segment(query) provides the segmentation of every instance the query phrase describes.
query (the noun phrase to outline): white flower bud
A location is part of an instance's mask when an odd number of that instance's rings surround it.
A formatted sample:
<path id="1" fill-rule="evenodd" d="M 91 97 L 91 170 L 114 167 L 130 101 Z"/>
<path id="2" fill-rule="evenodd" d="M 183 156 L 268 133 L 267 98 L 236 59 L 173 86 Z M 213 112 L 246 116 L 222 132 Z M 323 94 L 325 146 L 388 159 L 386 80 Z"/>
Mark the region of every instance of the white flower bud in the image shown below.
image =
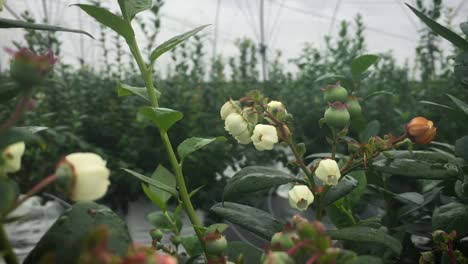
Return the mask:
<path id="1" fill-rule="evenodd" d="M 303 211 L 307 209 L 310 204 L 314 201 L 314 196 L 312 192 L 310 190 L 308 186 L 304 185 L 296 185 L 290 190 L 288 194 L 289 196 L 289 202 L 290 206 L 299 210 Z"/>
<path id="2" fill-rule="evenodd" d="M 225 123 L 225 127 L 226 131 L 227 131 L 234 136 L 238 136 L 245 132 L 245 130 L 248 130 L 248 124 L 244 118 L 240 114 L 236 113 L 232 113 L 226 118 Z"/>
<path id="3" fill-rule="evenodd" d="M 271 101 L 271 102 L 267 104 L 267 111 L 269 112 L 277 118 L 281 120 L 282 119 L 287 115 L 287 111 L 283 103 L 279 101 Z"/>
<path id="4" fill-rule="evenodd" d="M 2 169 L 4 173 L 13 173 L 19 171 L 21 167 L 21 160 L 23 153 L 24 155 L 25 147 L 25 143 L 23 142 L 17 142 L 6 147 L 3 151 L 2 156 L 3 164 L 0 164 L 1 167 L 2 165 L 1 171 Z"/>
<path id="5" fill-rule="evenodd" d="M 251 139 L 253 143 L 257 150 L 261 151 L 266 150 L 272 150 L 274 145 L 274 144 L 278 142 L 278 138 L 277 131 L 275 127 L 271 125 L 267 125 L 259 124 L 255 126 Z"/>
<path id="6" fill-rule="evenodd" d="M 58 178 L 66 181 L 70 187 L 68 191 L 72 200 L 77 201 L 91 201 L 96 200 L 104 196 L 107 191 L 110 181 L 109 182 L 110 171 L 106 166 L 106 162 L 98 155 L 94 153 L 72 153 L 74 154 L 67 155 L 58 168 L 56 173 Z"/>
<path id="7" fill-rule="evenodd" d="M 237 113 L 238 111 L 236 107 L 234 106 L 234 102 L 231 100 L 229 100 L 221 107 L 220 111 L 220 115 L 223 121 L 224 120 L 225 120 L 229 115 L 233 113 Z"/>
<path id="8" fill-rule="evenodd" d="M 315 175 L 323 182 L 327 185 L 336 185 L 341 176 L 340 169 L 336 161 L 331 159 L 325 159 L 320 161 L 318 166 L 316 170 L 315 171 Z"/>

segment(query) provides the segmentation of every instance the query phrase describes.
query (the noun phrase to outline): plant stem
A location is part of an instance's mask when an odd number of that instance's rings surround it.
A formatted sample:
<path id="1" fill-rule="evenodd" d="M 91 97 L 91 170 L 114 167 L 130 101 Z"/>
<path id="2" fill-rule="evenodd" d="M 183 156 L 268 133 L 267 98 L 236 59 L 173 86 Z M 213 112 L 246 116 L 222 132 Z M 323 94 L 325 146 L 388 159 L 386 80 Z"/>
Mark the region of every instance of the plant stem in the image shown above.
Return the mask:
<path id="1" fill-rule="evenodd" d="M 0 135 L 4 134 L 7 130 L 14 126 L 20 119 L 27 107 L 30 97 L 31 97 L 32 89 L 28 89 L 24 94 L 19 100 L 16 106 L 14 111 L 12 113 L 0 126 Z"/>
<path id="2" fill-rule="evenodd" d="M 201 227 L 201 223 L 191 202 L 183 174 L 181 165 L 178 161 L 168 135 L 166 131 L 160 130 L 160 135 L 167 152 L 173 170 L 176 176 L 176 180 L 178 188 L 178 191 L 187 214 L 191 222 L 195 232 L 204 250 L 205 250 L 204 244 L 203 235 L 199 229 Z M 152 69 L 145 64 L 135 38 L 131 42 L 127 42 L 136 60 L 145 82 L 145 84 L 152 107 L 158 107 L 158 99 L 155 92 L 152 77 Z M 206 251 L 205 254 L 207 256 Z"/>
<path id="3" fill-rule="evenodd" d="M 176 181 L 179 188 L 179 194 L 186 210 L 187 214 L 202 245 L 204 245 L 203 236 L 199 229 L 195 227 L 200 227 L 201 225 L 194 208 L 191 202 L 187 188 L 185 182 L 182 170 L 182 168 L 178 162 L 174 151 L 167 133 L 161 130 L 160 133 L 169 156 L 170 162 L 175 172 L 176 177 Z"/>
<path id="4" fill-rule="evenodd" d="M 129 47 L 137 62 L 139 68 L 142 74 L 147 90 L 148 95 L 152 106 L 154 107 L 158 107 L 159 106 L 158 101 L 158 99 L 155 92 L 152 77 L 152 70 L 148 68 L 143 59 L 138 45 L 135 38 L 133 38 L 132 42 L 128 43 Z"/>
<path id="5" fill-rule="evenodd" d="M 312 193 L 314 193 L 315 194 L 317 190 L 313 177 L 312 173 L 310 171 L 306 166 L 302 157 L 298 151 L 295 145 L 292 141 L 293 140 L 288 140 L 287 143 L 291 149 L 296 159 L 296 161 L 299 165 L 301 169 L 305 174 L 307 179 L 307 181 L 310 185 Z"/>
<path id="6" fill-rule="evenodd" d="M 14 205 L 7 210 L 4 215 L 6 216 L 32 196 L 36 194 L 46 187 L 47 186 L 52 183 L 57 179 L 57 175 L 53 174 L 44 179 L 36 185 L 30 190 L 20 199 L 16 201 Z"/>
<path id="7" fill-rule="evenodd" d="M 2 222 L 0 222 L 0 252 L 4 253 L 3 254 L 3 257 L 6 263 L 7 264 L 19 264 L 19 262 L 8 239 Z"/>

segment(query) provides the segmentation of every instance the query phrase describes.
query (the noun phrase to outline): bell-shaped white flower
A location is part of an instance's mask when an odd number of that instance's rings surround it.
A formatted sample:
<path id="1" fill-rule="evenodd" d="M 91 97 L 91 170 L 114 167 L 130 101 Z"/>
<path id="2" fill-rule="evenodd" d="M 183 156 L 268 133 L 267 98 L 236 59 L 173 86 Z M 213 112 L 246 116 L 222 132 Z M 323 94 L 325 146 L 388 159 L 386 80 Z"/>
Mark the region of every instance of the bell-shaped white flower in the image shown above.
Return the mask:
<path id="1" fill-rule="evenodd" d="M 75 201 L 94 201 L 104 196 L 107 191 L 110 181 L 109 182 L 110 171 L 106 166 L 106 162 L 98 155 L 94 153 L 74 153 L 66 156 L 58 168 L 56 173 L 59 179 L 65 179 L 66 183 L 71 183 L 66 185 L 71 199 Z"/>
<path id="2" fill-rule="evenodd" d="M 249 130 L 247 128 L 245 131 L 238 135 L 235 135 L 234 138 L 239 142 L 237 143 L 244 144 L 248 144 L 252 142 L 251 138 L 251 134 Z"/>
<path id="3" fill-rule="evenodd" d="M 325 159 L 320 161 L 318 166 L 316 170 L 315 169 L 315 174 L 324 184 L 329 185 L 336 185 L 341 176 L 340 169 L 336 161 L 331 159 Z"/>
<path id="4" fill-rule="evenodd" d="M 237 113 L 238 111 L 236 107 L 234 106 L 235 102 L 231 100 L 229 100 L 221 107 L 220 111 L 220 115 L 223 121 L 224 120 L 229 116 L 229 115 L 233 113 Z"/>
<path id="5" fill-rule="evenodd" d="M 225 123 L 225 127 L 226 131 L 227 131 L 234 136 L 237 136 L 245 132 L 248 128 L 248 124 L 244 118 L 240 114 L 236 113 L 232 113 L 226 118 Z"/>
<path id="6" fill-rule="evenodd" d="M 21 167 L 21 160 L 23 153 L 24 155 L 25 147 L 25 143 L 23 142 L 17 142 L 6 147 L 3 151 L 2 156 L 3 163 L 4 164 L 0 163 L 0 167 L 3 172 L 3 173 L 7 174 L 8 173 L 13 173 L 19 171 Z"/>
<path id="7" fill-rule="evenodd" d="M 307 209 L 310 204 L 314 201 L 314 196 L 313 194 L 310 190 L 308 186 L 304 185 L 296 185 L 289 191 L 288 196 L 290 198 L 288 198 L 290 206 L 299 210 L 303 211 Z"/>
<path id="8" fill-rule="evenodd" d="M 275 127 L 271 125 L 267 125 L 259 124 L 255 126 L 251 139 L 256 149 L 260 151 L 267 150 L 272 150 L 274 145 L 274 144 L 278 142 L 278 138 L 277 131 Z"/>

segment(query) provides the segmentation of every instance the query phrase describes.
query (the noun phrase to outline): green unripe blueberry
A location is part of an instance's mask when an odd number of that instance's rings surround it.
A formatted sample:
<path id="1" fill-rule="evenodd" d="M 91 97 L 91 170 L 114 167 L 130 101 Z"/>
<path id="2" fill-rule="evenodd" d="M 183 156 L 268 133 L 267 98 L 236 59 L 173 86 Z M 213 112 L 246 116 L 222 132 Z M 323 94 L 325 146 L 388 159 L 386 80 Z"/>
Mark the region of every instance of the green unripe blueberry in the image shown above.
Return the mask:
<path id="1" fill-rule="evenodd" d="M 348 108 L 348 111 L 352 119 L 353 118 L 361 116 L 362 112 L 362 109 L 358 99 L 356 98 L 348 98 L 347 104 Z"/>
<path id="2" fill-rule="evenodd" d="M 280 249 L 286 250 L 291 248 L 294 247 L 295 244 L 292 238 L 295 236 L 298 237 L 293 233 L 289 233 L 277 232 L 279 233 L 275 233 L 272 238 L 271 241 L 272 246 L 278 245 L 282 248 Z"/>
<path id="3" fill-rule="evenodd" d="M 350 115 L 346 107 L 342 106 L 334 107 L 336 106 L 331 106 L 325 111 L 324 118 L 326 123 L 331 127 L 338 129 L 342 129 L 349 123 L 350 119 Z"/>
<path id="4" fill-rule="evenodd" d="M 345 102 L 348 96 L 348 91 L 343 87 L 338 84 L 336 85 L 331 85 L 326 88 L 324 92 L 324 98 L 326 102 L 328 102 L 332 103 L 337 101 L 344 102 Z"/>
<path id="5" fill-rule="evenodd" d="M 150 234 L 153 240 L 160 241 L 163 237 L 163 232 L 159 229 L 152 229 L 150 232 Z"/>
<path id="6" fill-rule="evenodd" d="M 223 236 L 218 237 L 220 238 L 210 239 L 205 242 L 205 244 L 206 252 L 211 255 L 221 255 L 227 248 L 227 241 L 225 237 Z"/>

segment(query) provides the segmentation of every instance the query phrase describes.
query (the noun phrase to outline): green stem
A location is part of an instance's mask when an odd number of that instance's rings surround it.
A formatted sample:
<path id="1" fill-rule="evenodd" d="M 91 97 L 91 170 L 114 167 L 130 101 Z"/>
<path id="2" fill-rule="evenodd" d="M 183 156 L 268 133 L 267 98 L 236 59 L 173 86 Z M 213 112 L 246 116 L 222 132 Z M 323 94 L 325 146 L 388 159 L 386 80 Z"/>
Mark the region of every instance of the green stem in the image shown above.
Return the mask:
<path id="1" fill-rule="evenodd" d="M 204 244 L 203 235 L 197 227 L 202 226 L 197 216 L 194 208 L 191 202 L 190 198 L 185 182 L 182 170 L 182 168 L 178 162 L 174 151 L 167 133 L 161 130 L 160 133 L 169 156 L 170 162 L 175 172 L 176 180 L 177 184 L 179 188 L 179 194 L 188 216 L 200 241 L 203 246 Z"/>
<path id="2" fill-rule="evenodd" d="M 195 232 L 205 251 L 203 236 L 202 232 L 198 229 L 201 227 L 201 223 L 192 204 L 186 185 L 182 170 L 181 164 L 179 164 L 167 132 L 160 130 L 160 135 L 167 152 L 173 170 L 176 176 L 176 180 L 179 194 L 180 196 L 186 212 L 191 222 Z M 144 79 L 150 101 L 152 107 L 158 107 L 158 100 L 154 88 L 152 77 L 151 75 L 152 69 L 147 67 L 141 55 L 141 53 L 135 38 L 131 42 L 127 42 L 131 51 L 135 58 Z"/>
<path id="3" fill-rule="evenodd" d="M 19 262 L 16 256 L 5 232 L 3 224 L 0 221 L 0 252 L 4 253 L 3 254 L 3 257 L 6 263 L 7 264 L 19 264 Z"/>
<path id="4" fill-rule="evenodd" d="M 312 173 L 310 171 L 306 166 L 302 157 L 298 151 L 295 145 L 292 141 L 293 140 L 288 140 L 287 143 L 291 149 L 296 159 L 296 161 L 299 165 L 302 171 L 303 171 L 306 176 L 306 180 L 309 184 L 311 188 L 313 193 L 315 194 L 317 190 L 313 177 Z"/>
<path id="5" fill-rule="evenodd" d="M 153 81 L 152 78 L 152 70 L 148 68 L 143 59 L 138 45 L 135 38 L 133 38 L 131 42 L 127 42 L 128 46 L 129 44 L 130 49 L 136 60 L 139 68 L 142 74 L 147 90 L 148 95 L 152 106 L 155 107 L 159 107 L 158 100 L 154 87 Z"/>

